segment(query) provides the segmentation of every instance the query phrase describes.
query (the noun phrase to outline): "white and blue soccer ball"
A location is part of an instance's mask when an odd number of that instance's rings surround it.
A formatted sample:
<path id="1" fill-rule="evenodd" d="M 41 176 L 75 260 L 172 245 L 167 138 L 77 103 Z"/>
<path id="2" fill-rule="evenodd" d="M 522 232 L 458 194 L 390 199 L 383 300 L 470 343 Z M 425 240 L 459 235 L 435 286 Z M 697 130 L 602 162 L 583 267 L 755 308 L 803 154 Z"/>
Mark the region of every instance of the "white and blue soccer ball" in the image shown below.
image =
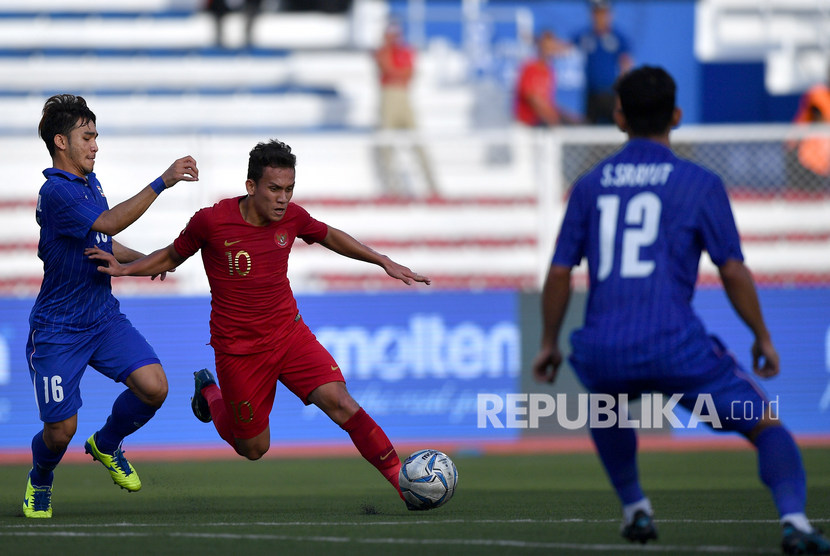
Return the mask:
<path id="1" fill-rule="evenodd" d="M 453 497 L 458 481 L 458 474 L 455 464 L 445 453 L 435 450 L 418 450 L 411 455 L 403 462 L 399 475 L 399 483 L 402 494 L 412 509 L 427 510 L 439 507 L 447 503 Z"/>

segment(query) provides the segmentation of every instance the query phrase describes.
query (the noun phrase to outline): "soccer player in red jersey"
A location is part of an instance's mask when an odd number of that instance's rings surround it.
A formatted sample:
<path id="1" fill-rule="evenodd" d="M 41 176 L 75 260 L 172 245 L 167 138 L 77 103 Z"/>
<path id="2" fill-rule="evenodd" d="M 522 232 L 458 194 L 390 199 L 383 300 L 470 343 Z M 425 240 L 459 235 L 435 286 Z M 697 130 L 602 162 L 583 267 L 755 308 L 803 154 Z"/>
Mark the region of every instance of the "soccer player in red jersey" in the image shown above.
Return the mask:
<path id="1" fill-rule="evenodd" d="M 350 395 L 338 365 L 301 319 L 287 276 L 288 255 L 297 237 L 308 243 L 319 243 L 338 254 L 378 265 L 390 276 L 409 284 L 416 282 L 430 284 L 430 280 L 364 245 L 346 233 L 314 219 L 302 207 L 290 202 L 294 191 L 296 158 L 288 145 L 275 140 L 258 144 L 250 153 L 245 196 L 226 199 L 197 212 L 173 244 L 127 264 L 120 264 L 111 254 L 96 248 L 87 249 L 85 254 L 108 264 L 97 269 L 111 276 L 153 276 L 173 269 L 200 250 L 211 290 L 211 339 L 220 389 L 207 369 L 195 373 L 196 388 L 192 403 L 195 416 L 206 423 L 212 420 L 220 436 L 242 456 L 254 461 L 262 457 L 270 447 L 269 419 L 278 380 L 307 404 L 315 404 L 348 433 L 361 455 L 376 467 L 398 491 L 399 458 L 386 434 Z"/>

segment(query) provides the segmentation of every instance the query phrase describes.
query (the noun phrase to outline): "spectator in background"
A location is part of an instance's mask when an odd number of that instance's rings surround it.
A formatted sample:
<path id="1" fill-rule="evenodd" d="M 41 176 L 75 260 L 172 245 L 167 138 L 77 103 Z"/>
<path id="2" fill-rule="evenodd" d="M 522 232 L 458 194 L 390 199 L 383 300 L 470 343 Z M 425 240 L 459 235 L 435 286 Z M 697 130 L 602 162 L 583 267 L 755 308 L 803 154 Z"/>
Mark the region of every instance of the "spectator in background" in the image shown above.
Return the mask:
<path id="1" fill-rule="evenodd" d="M 826 133 L 806 137 L 791 145 L 792 170 L 790 174 L 791 186 L 810 191 L 817 191 L 827 186 L 830 175 L 830 136 Z M 830 87 L 825 83 L 812 86 L 802 95 L 797 112 L 794 118 L 794 124 L 830 124 Z M 830 82 L 830 67 L 828 67 L 828 82 Z"/>
<path id="2" fill-rule="evenodd" d="M 401 30 L 397 23 L 391 22 L 385 30 L 381 46 L 376 50 L 374 57 L 378 68 L 380 89 L 380 130 L 413 131 L 416 127 L 415 117 L 411 102 L 409 89 L 414 72 L 415 53 L 403 40 Z M 405 194 L 408 190 L 403 173 L 398 165 L 397 155 L 395 144 L 381 144 L 377 147 L 377 162 L 382 187 L 393 195 Z M 411 142 L 411 146 L 430 194 L 437 195 L 438 191 L 437 183 L 428 157 L 423 147 L 418 142 Z"/>
<path id="3" fill-rule="evenodd" d="M 585 108 L 586 120 L 592 124 L 612 124 L 615 98 L 613 87 L 617 77 L 631 68 L 633 63 L 627 38 L 612 26 L 612 15 L 610 2 L 606 0 L 590 0 L 591 26 L 579 32 L 573 39 L 573 44 L 585 55 Z"/>
<path id="4" fill-rule="evenodd" d="M 554 126 L 566 123 L 576 123 L 577 119 L 559 109 L 555 101 L 556 83 L 554 70 L 551 64 L 554 57 L 565 48 L 552 31 L 545 30 L 536 38 L 537 56 L 524 64 L 520 70 L 515 93 L 514 115 L 517 121 L 529 126 L 540 127 Z"/>
<path id="5" fill-rule="evenodd" d="M 220 48 L 224 46 L 223 35 L 223 22 L 226 15 L 232 11 L 232 4 L 225 0 L 208 0 L 204 8 L 213 15 L 215 22 L 215 45 Z M 244 46 L 249 49 L 253 44 L 253 27 L 255 20 L 261 9 L 262 0 L 242 0 L 239 4 L 242 8 L 245 17 L 244 38 L 245 41 Z"/>
<path id="6" fill-rule="evenodd" d="M 214 42 L 215 46 L 220 48 L 224 46 L 223 39 L 223 35 L 222 31 L 223 27 L 223 18 L 231 11 L 226 0 L 206 0 L 205 9 L 207 11 L 211 14 L 214 19 L 215 28 L 214 37 Z"/>
<path id="7" fill-rule="evenodd" d="M 244 3 L 243 8 L 245 19 L 245 47 L 250 49 L 253 45 L 253 27 L 256 19 L 260 12 L 261 8 L 262 0 L 245 0 Z"/>

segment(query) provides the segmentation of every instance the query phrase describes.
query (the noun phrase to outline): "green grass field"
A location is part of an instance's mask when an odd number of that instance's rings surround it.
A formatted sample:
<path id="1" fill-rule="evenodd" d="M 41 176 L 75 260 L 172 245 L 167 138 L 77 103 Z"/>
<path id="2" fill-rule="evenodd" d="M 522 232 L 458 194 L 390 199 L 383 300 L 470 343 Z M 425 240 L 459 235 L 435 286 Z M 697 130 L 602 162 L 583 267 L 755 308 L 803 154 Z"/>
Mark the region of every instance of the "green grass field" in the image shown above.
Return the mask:
<path id="1" fill-rule="evenodd" d="M 0 465 L 0 555 L 68 554 L 167 555 L 193 554 L 368 555 L 418 550 L 434 554 L 473 555 L 531 554 L 612 554 L 648 551 L 675 555 L 709 553 L 778 554 L 780 537 L 773 504 L 757 477 L 755 453 L 748 450 L 683 453 L 642 453 L 640 459 L 643 483 L 655 506 L 660 541 L 643 546 L 629 544 L 619 537 L 619 507 L 594 454 L 506 456 L 454 456 L 460 478 L 457 494 L 446 506 L 429 512 L 409 512 L 377 472 L 360 458 L 238 460 L 185 463 L 134 461 L 144 488 L 134 495 L 118 489 L 98 463 L 61 465 L 55 478 L 52 520 L 28 520 L 22 517 L 21 506 L 28 466 Z M 830 521 L 830 449 L 804 449 L 809 485 L 808 514 L 821 526 Z"/>

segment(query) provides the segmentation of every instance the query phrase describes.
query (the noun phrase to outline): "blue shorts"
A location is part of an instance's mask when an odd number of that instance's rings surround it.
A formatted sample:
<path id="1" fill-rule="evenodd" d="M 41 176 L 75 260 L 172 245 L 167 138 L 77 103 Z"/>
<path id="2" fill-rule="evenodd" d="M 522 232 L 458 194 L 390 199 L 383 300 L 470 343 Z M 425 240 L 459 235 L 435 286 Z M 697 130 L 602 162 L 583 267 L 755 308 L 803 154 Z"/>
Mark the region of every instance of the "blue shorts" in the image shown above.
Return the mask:
<path id="1" fill-rule="evenodd" d="M 575 371 L 582 383 L 590 392 L 614 395 L 627 394 L 629 399 L 634 399 L 644 393 L 659 392 L 668 397 L 674 394 L 684 394 L 678 404 L 691 412 L 701 395 L 709 395 L 720 422 L 723 431 L 734 431 L 745 435 L 750 432 L 769 408 L 769 401 L 765 393 L 750 374 L 746 372 L 718 338 L 712 335 L 709 340 L 707 349 L 703 349 L 690 358 L 689 353 L 679 354 L 674 362 L 669 358 L 658 365 L 647 365 L 649 373 L 641 369 L 615 369 L 613 374 L 607 369 L 594 370 L 571 359 Z M 702 414 L 708 415 L 709 406 L 702 406 Z"/>
<path id="2" fill-rule="evenodd" d="M 26 349 L 26 355 L 41 420 L 46 423 L 59 422 L 75 415 L 82 404 L 80 389 L 80 380 L 88 366 L 117 382 L 122 382 L 135 370 L 146 365 L 160 363 L 155 352 L 143 336 L 135 329 L 124 315 L 119 313 L 116 317 L 83 332 L 47 332 L 31 328 Z"/>

